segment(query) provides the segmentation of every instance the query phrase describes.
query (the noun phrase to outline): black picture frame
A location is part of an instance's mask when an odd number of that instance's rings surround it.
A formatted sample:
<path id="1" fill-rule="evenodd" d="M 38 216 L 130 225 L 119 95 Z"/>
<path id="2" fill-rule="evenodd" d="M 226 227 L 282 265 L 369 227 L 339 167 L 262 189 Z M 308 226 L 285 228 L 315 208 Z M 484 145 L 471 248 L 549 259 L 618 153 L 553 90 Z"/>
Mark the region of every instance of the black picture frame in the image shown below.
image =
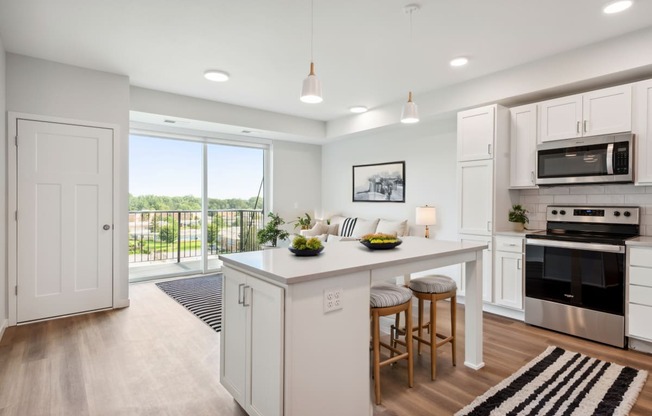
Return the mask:
<path id="1" fill-rule="evenodd" d="M 401 161 L 382 163 L 361 165 L 356 165 L 352 167 L 352 202 L 392 202 L 405 203 L 405 162 Z"/>

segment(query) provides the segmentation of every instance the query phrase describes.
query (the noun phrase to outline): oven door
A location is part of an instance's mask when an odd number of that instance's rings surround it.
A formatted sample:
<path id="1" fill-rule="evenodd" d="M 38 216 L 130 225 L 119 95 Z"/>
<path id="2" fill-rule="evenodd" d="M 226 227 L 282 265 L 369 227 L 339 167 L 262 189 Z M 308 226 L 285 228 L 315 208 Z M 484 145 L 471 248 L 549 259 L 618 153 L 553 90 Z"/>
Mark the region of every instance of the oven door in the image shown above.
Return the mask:
<path id="1" fill-rule="evenodd" d="M 526 266 L 525 289 L 527 297 L 560 303 L 618 315 L 624 316 L 624 282 L 625 278 L 624 265 L 625 246 L 587 243 L 528 238 L 526 242 Z"/>

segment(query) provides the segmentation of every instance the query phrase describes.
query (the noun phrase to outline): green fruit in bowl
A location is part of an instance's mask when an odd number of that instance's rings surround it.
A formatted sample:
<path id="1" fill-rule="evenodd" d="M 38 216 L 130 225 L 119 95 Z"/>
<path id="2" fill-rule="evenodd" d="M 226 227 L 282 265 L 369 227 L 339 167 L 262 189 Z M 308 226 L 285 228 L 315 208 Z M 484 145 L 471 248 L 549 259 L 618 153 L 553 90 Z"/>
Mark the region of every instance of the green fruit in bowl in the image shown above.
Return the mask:
<path id="1" fill-rule="evenodd" d="M 292 244 L 292 248 L 299 250 L 317 250 L 322 247 L 322 243 L 318 238 L 314 237 L 307 239 L 302 236 L 298 236 L 293 239 Z"/>
<path id="2" fill-rule="evenodd" d="M 373 234 L 368 234 L 363 236 L 361 240 L 366 241 L 372 244 L 384 244 L 395 243 L 399 241 L 399 240 L 396 236 L 392 234 L 375 233 Z"/>

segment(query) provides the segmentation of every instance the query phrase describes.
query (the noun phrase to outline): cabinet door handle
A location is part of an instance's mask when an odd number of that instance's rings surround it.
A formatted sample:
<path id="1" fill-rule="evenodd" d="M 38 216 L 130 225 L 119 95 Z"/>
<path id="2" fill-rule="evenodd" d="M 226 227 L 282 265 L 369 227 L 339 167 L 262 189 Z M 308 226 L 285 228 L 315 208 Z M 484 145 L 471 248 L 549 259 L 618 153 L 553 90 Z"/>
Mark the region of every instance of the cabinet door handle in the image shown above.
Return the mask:
<path id="1" fill-rule="evenodd" d="M 517 269 L 520 270 L 522 269 L 522 261 L 521 259 L 517 259 Z"/>
<path id="2" fill-rule="evenodd" d="M 535 178 L 534 171 L 531 171 L 531 180 L 532 184 L 535 184 Z"/>
<path id="3" fill-rule="evenodd" d="M 243 296 L 243 306 L 246 307 L 250 306 L 250 303 L 247 303 L 247 298 L 246 293 L 247 295 L 247 289 L 248 289 L 252 288 L 248 285 L 246 285 L 245 287 L 244 285 Z"/>
<path id="4" fill-rule="evenodd" d="M 488 144 L 488 149 L 487 151 L 490 156 L 492 154 L 491 149 L 492 145 L 490 144 Z"/>
<path id="5" fill-rule="evenodd" d="M 577 121 L 576 128 L 576 133 L 579 134 L 580 132 L 580 126 L 581 122 L 579 121 Z"/>
<path id="6" fill-rule="evenodd" d="M 487 221 L 487 231 L 491 231 L 491 221 Z"/>
<path id="7" fill-rule="evenodd" d="M 244 297 L 242 289 L 245 285 L 244 283 L 238 285 L 238 291 L 239 289 L 238 296 L 238 304 L 243 304 L 244 302 Z"/>
<path id="8" fill-rule="evenodd" d="M 585 134 L 587 131 L 588 133 L 588 120 L 584 120 L 583 126 Z"/>

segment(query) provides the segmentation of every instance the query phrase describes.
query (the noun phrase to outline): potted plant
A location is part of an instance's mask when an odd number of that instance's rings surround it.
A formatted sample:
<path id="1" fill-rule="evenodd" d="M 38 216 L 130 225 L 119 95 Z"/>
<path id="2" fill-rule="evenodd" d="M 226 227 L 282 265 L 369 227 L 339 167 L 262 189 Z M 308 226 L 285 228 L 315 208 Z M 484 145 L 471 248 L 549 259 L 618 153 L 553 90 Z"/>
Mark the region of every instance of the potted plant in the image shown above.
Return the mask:
<path id="1" fill-rule="evenodd" d="M 515 227 L 516 231 L 522 231 L 527 228 L 525 226 L 529 221 L 527 214 L 528 211 L 522 205 L 518 204 L 514 204 L 511 209 L 509 213 L 508 220 L 511 222 L 515 223 Z"/>
<path id="2" fill-rule="evenodd" d="M 269 219 L 264 228 L 258 231 L 257 234 L 258 244 L 263 245 L 267 244 L 276 248 L 278 240 L 284 240 L 289 237 L 289 233 L 286 231 L 279 228 L 282 225 L 286 223 L 279 215 L 269 211 L 268 216 Z"/>
<path id="3" fill-rule="evenodd" d="M 310 229 L 312 219 L 308 213 L 304 213 L 306 215 L 297 217 L 296 223 L 294 227 L 295 228 L 300 227 L 301 230 L 306 230 Z"/>

